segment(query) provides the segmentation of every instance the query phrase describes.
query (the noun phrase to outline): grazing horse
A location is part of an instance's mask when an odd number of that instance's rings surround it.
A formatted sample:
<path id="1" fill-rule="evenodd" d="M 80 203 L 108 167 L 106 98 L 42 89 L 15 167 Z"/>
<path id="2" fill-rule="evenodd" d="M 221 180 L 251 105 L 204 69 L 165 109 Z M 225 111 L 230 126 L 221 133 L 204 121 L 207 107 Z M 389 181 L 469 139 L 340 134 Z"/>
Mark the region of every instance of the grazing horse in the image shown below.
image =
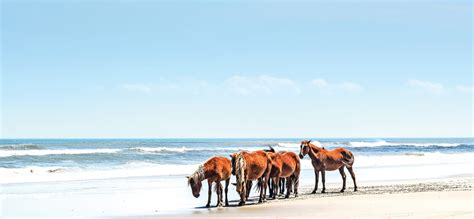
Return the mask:
<path id="1" fill-rule="evenodd" d="M 274 200 L 278 192 L 279 184 L 281 179 L 287 179 L 287 192 L 285 198 L 289 197 L 292 190 L 292 185 L 294 182 L 294 187 L 295 197 L 297 197 L 298 193 L 299 180 L 300 170 L 300 160 L 297 155 L 293 152 L 287 152 L 285 151 L 277 152 L 270 146 L 270 150 L 266 150 L 270 157 L 272 161 L 272 168 L 270 174 L 273 184 L 271 188 L 270 195 Z"/>
<path id="2" fill-rule="evenodd" d="M 321 148 L 313 144 L 311 144 L 311 140 L 305 140 L 301 142 L 299 156 L 302 160 L 307 153 L 311 159 L 315 174 L 315 186 L 312 192 L 313 194 L 317 192 L 318 186 L 319 172 L 321 172 L 322 178 L 322 182 L 323 186 L 322 193 L 325 193 L 325 171 L 333 171 L 338 169 L 341 175 L 343 180 L 343 184 L 342 188 L 339 192 L 344 192 L 346 185 L 346 176 L 344 172 L 344 166 L 347 168 L 351 175 L 354 185 L 354 191 L 357 191 L 356 179 L 353 171 L 352 166 L 354 162 L 354 158 L 353 154 L 349 150 L 342 148 L 337 148 L 333 150 L 327 150 L 323 147 Z"/>
<path id="3" fill-rule="evenodd" d="M 271 170 L 271 159 L 267 153 L 263 151 L 255 151 L 253 152 L 242 151 L 230 155 L 232 159 L 232 173 L 236 175 L 236 191 L 240 194 L 240 199 L 239 206 L 244 205 L 248 197 L 249 191 L 251 187 L 250 183 L 254 180 L 258 180 L 258 189 L 260 192 L 259 203 L 265 201 L 266 197 L 266 185 L 269 179 L 269 175 Z"/>
<path id="4" fill-rule="evenodd" d="M 216 206 L 222 206 L 222 186 L 220 181 L 225 180 L 225 205 L 228 206 L 228 188 L 230 180 L 231 172 L 231 164 L 230 160 L 224 157 L 212 157 L 203 164 L 199 166 L 197 170 L 192 174 L 190 176 L 186 176 L 188 180 L 188 183 L 191 187 L 193 196 L 197 198 L 200 196 L 200 192 L 202 185 L 201 181 L 207 179 L 208 183 L 208 201 L 205 207 L 210 207 L 211 198 L 212 190 L 212 183 L 216 182 L 215 189 L 217 196 L 217 202 Z"/>

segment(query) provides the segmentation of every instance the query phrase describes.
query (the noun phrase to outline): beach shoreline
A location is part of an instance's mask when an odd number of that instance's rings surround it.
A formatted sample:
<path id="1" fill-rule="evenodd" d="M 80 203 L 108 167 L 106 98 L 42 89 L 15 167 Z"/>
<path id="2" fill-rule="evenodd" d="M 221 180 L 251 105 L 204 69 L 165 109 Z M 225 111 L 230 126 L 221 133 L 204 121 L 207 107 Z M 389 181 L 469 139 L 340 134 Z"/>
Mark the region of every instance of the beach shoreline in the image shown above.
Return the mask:
<path id="1" fill-rule="evenodd" d="M 300 218 L 319 217 L 334 217 L 338 218 L 359 217 L 405 217 L 472 218 L 474 214 L 474 193 L 473 189 L 474 181 L 474 175 L 462 175 L 444 178 L 415 180 L 367 182 L 360 186 L 357 192 L 353 192 L 350 185 L 344 193 L 340 193 L 336 183 L 328 184 L 327 193 L 321 194 L 319 189 L 318 194 L 310 194 L 312 187 L 302 187 L 300 194 L 296 199 L 293 195 L 288 199 L 279 198 L 275 200 L 270 200 L 262 204 L 257 204 L 257 197 L 251 197 L 246 206 L 237 207 L 238 200 L 230 200 L 230 207 L 212 207 L 208 209 L 199 206 L 188 211 L 168 212 L 157 212 L 153 215 L 135 215 L 115 218 L 212 218 L 216 217 L 233 218 L 287 218 L 296 217 Z M 351 212 L 350 215 L 343 212 Z"/>

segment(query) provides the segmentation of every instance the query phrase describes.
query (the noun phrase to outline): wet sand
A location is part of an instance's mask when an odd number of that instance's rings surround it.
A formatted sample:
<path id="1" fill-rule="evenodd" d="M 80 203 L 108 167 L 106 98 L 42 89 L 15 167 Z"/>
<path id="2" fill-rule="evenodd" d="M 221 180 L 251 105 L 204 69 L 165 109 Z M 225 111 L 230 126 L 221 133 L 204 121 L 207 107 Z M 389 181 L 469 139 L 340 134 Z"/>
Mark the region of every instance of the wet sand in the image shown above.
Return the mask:
<path id="1" fill-rule="evenodd" d="M 340 193 L 338 184 L 330 184 L 327 188 L 328 193 L 309 194 L 312 188 L 302 188 L 301 195 L 296 198 L 270 200 L 262 204 L 258 204 L 256 197 L 252 197 L 245 207 L 236 207 L 237 200 L 232 200 L 229 207 L 225 207 L 205 209 L 201 207 L 185 212 L 181 212 L 151 215 L 137 215 L 129 218 L 255 218 L 348 218 L 356 217 L 395 218 L 469 218 L 474 218 L 474 193 L 473 189 L 474 176 L 443 179 L 417 180 L 394 182 L 369 182 L 359 186 L 359 191 L 353 192 L 351 186 L 344 193 Z"/>

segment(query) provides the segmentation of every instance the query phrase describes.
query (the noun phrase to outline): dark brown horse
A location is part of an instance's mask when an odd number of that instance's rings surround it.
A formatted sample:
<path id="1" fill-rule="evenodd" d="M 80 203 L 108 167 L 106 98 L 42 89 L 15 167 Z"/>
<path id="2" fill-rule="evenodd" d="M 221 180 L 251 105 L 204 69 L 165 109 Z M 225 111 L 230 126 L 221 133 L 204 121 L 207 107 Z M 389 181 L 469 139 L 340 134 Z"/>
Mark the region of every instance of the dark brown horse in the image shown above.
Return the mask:
<path id="1" fill-rule="evenodd" d="M 220 181 L 225 180 L 225 205 L 228 206 L 228 188 L 230 180 L 231 172 L 231 164 L 230 160 L 224 157 L 212 157 L 203 164 L 199 166 L 197 170 L 191 175 L 187 177 L 188 183 L 191 187 L 193 196 L 197 198 L 200 196 L 200 192 L 202 185 L 201 181 L 207 179 L 208 185 L 208 201 L 205 207 L 210 207 L 211 198 L 212 190 L 212 183 L 215 182 L 216 184 L 215 188 L 217 196 L 217 202 L 216 206 L 222 206 L 223 203 L 222 198 L 222 186 Z"/>
<path id="2" fill-rule="evenodd" d="M 298 194 L 299 179 L 300 171 L 300 160 L 296 154 L 292 152 L 283 151 L 279 152 L 275 152 L 273 148 L 270 147 L 270 150 L 266 150 L 272 160 L 272 168 L 270 174 L 273 184 L 271 188 L 274 190 L 270 192 L 273 199 L 275 199 L 278 192 L 279 185 L 280 183 L 280 179 L 287 179 L 287 192 L 285 198 L 289 197 L 292 190 L 294 190 L 295 196 L 296 198 Z"/>
<path id="3" fill-rule="evenodd" d="M 248 152 L 246 151 L 242 151 L 230 155 L 232 158 L 232 173 L 236 175 L 236 191 L 240 194 L 240 199 L 239 206 L 244 205 L 248 197 L 249 191 L 251 187 L 248 186 L 250 182 L 254 180 L 258 180 L 258 183 L 260 192 L 259 203 L 265 201 L 266 197 L 266 193 L 267 183 L 269 179 L 269 175 L 271 170 L 271 159 L 267 153 L 263 151 Z"/>
<path id="4" fill-rule="evenodd" d="M 314 168 L 315 176 L 315 186 L 312 192 L 313 194 L 317 192 L 318 186 L 319 172 L 321 172 L 322 178 L 322 182 L 323 186 L 322 193 L 325 193 L 325 171 L 333 171 L 338 169 L 341 175 L 343 180 L 343 184 L 342 188 L 340 192 L 344 192 L 346 185 L 346 176 L 344 172 L 344 167 L 346 167 L 350 173 L 354 184 L 354 191 L 357 191 L 356 179 L 352 167 L 354 162 L 354 158 L 353 154 L 349 150 L 342 148 L 337 148 L 333 150 L 327 150 L 323 147 L 321 148 L 311 143 L 311 140 L 305 140 L 301 142 L 299 156 L 302 160 L 307 153 L 310 157 Z"/>

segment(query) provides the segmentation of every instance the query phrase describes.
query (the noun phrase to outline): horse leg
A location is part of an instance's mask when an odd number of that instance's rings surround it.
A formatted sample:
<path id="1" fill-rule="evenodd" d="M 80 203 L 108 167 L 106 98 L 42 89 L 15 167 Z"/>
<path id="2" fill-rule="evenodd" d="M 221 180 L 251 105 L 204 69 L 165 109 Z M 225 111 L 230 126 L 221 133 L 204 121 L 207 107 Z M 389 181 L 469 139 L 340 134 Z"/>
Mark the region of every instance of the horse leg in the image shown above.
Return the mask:
<path id="1" fill-rule="evenodd" d="M 318 189 L 319 173 L 320 172 L 316 170 L 314 171 L 315 175 L 315 186 L 313 192 L 312 190 L 312 194 L 315 194 Z"/>
<path id="2" fill-rule="evenodd" d="M 207 208 L 211 207 L 210 206 L 212 191 L 212 181 L 208 180 L 208 201 L 206 205 Z"/>
<path id="3" fill-rule="evenodd" d="M 295 182 L 294 185 L 294 189 L 295 197 L 299 196 L 298 195 L 299 179 L 299 175 L 296 175 L 295 173 L 294 178 Z"/>
<path id="4" fill-rule="evenodd" d="M 322 180 L 323 190 L 322 188 L 322 193 L 325 193 L 325 170 L 323 170 L 321 172 Z"/>
<path id="5" fill-rule="evenodd" d="M 280 178 L 278 177 L 276 177 L 272 179 L 273 183 L 273 192 L 272 196 L 273 194 L 272 198 L 275 199 L 276 199 L 276 198 L 278 191 Z"/>
<path id="6" fill-rule="evenodd" d="M 272 197 L 273 197 L 273 187 L 272 186 L 273 180 L 274 179 L 270 178 L 267 184 L 269 189 L 269 196 Z"/>
<path id="7" fill-rule="evenodd" d="M 230 183 L 230 176 L 225 182 L 225 206 L 229 206 L 228 199 L 228 187 Z"/>
<path id="8" fill-rule="evenodd" d="M 252 186 L 252 181 L 250 180 L 248 180 L 246 186 L 247 184 L 246 189 L 246 197 L 245 195 L 246 199 L 246 201 L 249 197 L 249 196 Z"/>
<path id="9" fill-rule="evenodd" d="M 287 189 L 285 197 L 286 198 L 284 199 L 289 198 L 291 191 L 292 181 L 291 177 L 287 177 L 286 184 Z"/>
<path id="10" fill-rule="evenodd" d="M 344 191 L 346 187 L 346 176 L 344 172 L 344 166 L 343 166 L 339 168 L 339 171 L 341 175 L 343 181 L 343 185 L 341 190 L 340 191 L 340 192 L 344 192 Z"/>
<path id="11" fill-rule="evenodd" d="M 222 183 L 221 185 L 220 181 L 216 181 L 216 186 L 217 202 L 216 207 L 218 207 L 222 206 Z"/>
<path id="12" fill-rule="evenodd" d="M 263 191 L 264 186 L 263 177 L 259 177 L 261 178 L 258 178 L 258 185 L 260 188 L 259 200 L 258 203 L 262 203 L 263 201 L 264 189 Z"/>
<path id="13" fill-rule="evenodd" d="M 280 195 L 283 195 L 284 193 L 285 179 L 286 178 L 281 178 L 280 181 Z"/>
<path id="14" fill-rule="evenodd" d="M 346 167 L 350 173 L 354 184 L 354 192 L 357 191 L 357 188 L 355 175 L 353 171 L 352 167 Z"/>

